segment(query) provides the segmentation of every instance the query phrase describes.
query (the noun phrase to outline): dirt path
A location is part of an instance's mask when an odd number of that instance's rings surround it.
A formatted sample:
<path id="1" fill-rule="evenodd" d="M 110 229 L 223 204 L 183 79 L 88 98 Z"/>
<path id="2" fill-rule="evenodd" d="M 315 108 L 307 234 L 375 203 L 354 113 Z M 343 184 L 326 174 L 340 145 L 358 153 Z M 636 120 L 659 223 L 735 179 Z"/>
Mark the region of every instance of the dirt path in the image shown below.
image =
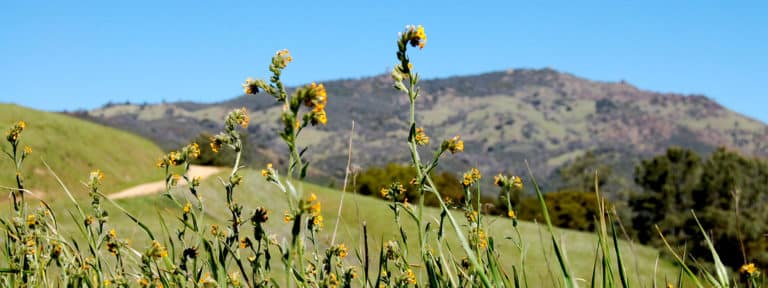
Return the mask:
<path id="1" fill-rule="evenodd" d="M 107 197 L 113 200 L 127 198 L 150 195 L 164 191 L 165 187 L 165 181 L 157 181 L 138 185 L 109 195 Z M 223 168 L 217 167 L 206 166 L 190 165 L 190 177 L 200 177 L 203 179 L 223 171 Z M 186 182 L 182 181 L 179 185 L 186 185 Z"/>

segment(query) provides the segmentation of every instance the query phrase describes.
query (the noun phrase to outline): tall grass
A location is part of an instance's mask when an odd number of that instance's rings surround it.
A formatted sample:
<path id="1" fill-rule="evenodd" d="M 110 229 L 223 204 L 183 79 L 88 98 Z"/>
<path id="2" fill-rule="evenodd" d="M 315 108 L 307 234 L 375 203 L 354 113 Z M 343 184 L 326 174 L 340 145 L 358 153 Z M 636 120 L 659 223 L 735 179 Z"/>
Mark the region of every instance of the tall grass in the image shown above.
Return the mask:
<path id="1" fill-rule="evenodd" d="M 176 215 L 157 215 L 158 230 L 104 195 L 102 189 L 103 172 L 92 171 L 83 183 L 89 192 L 88 205 L 84 205 L 49 167 L 71 204 L 66 219 L 59 219 L 46 201 L 36 208 L 29 199 L 21 168 L 32 151 L 21 145 L 22 133 L 28 126 L 20 120 L 5 134 L 10 149 L 3 150 L 14 166 L 15 188 L 10 188 L 11 216 L 0 219 L 3 231 L 0 285 L 11 287 L 66 286 L 70 287 L 133 286 L 170 287 L 474 287 L 528 287 L 541 285 L 532 282 L 526 259 L 530 246 L 521 235 L 510 195 L 524 188 L 522 177 L 498 174 L 493 178 L 507 204 L 507 217 L 511 219 L 513 234 L 503 239 L 491 236 L 488 217 L 482 213 L 480 180 L 484 175 L 477 169 L 469 166 L 461 181 L 464 194 L 460 204 L 444 198 L 429 175 L 444 157 L 463 152 L 464 144 L 459 135 L 436 144 L 431 157 L 423 157 L 422 151 L 430 147 L 431 138 L 418 122 L 416 101 L 420 99 L 419 78 L 408 55 L 408 48 L 425 48 L 427 38 L 422 26 L 408 26 L 397 38 L 397 64 L 392 72 L 394 87 L 409 98 L 408 136 L 405 140 L 415 172 L 412 181 L 421 196 L 413 204 L 405 197 L 402 183 L 392 183 L 381 190 L 397 229 L 394 237 L 377 241 L 364 222 L 360 224 L 362 239 L 335 243 L 344 197 L 340 198 L 339 209 L 329 245 L 320 242 L 320 234 L 326 232 L 320 199 L 303 182 L 309 168 L 308 149 L 297 145 L 303 130 L 327 123 L 325 108 L 328 100 L 324 85 L 312 83 L 289 94 L 281 79 L 283 71 L 293 59 L 286 49 L 272 56 L 269 81 L 249 79 L 242 85 L 247 94 L 267 93 L 284 107 L 281 116 L 282 129 L 278 134 L 288 147 L 286 168 L 267 164 L 260 175 L 283 195 L 283 230 L 273 231 L 266 225 L 276 204 L 250 208 L 242 204 L 245 174 L 240 159 L 244 149 L 240 131 L 249 125 L 250 117 L 244 108 L 231 111 L 225 119 L 223 131 L 209 139 L 212 150 L 232 149 L 236 155 L 229 173 L 219 179 L 226 213 L 213 213 L 200 191 L 201 179 L 189 176 L 190 162 L 200 155 L 199 143 L 193 143 L 164 155 L 155 166 L 164 171 L 165 187 L 163 197 L 176 208 Z M 546 260 L 558 263 L 556 271 L 549 271 L 553 285 L 564 287 L 633 287 L 643 285 L 634 282 L 619 244 L 616 216 L 595 186 L 598 203 L 596 250 L 591 278 L 577 278 L 567 257 L 565 241 L 553 226 L 541 190 L 531 172 L 529 181 L 539 200 L 554 258 Z M 687 279 L 696 286 L 730 287 L 738 284 L 761 288 L 763 278 L 754 266 L 744 266 L 741 279 L 735 279 L 718 260 L 717 253 L 712 247 L 716 270 L 713 275 L 700 268 L 696 272 L 670 247 Z M 142 232 L 147 244 L 139 248 L 117 232 L 112 221 L 116 217 L 125 217 Z M 431 193 L 439 201 L 438 216 L 430 215 L 423 199 Z M 514 243 L 518 256 L 500 254 L 499 240 Z M 61 232 L 60 221 L 71 221 L 78 228 L 73 235 Z M 110 215 L 109 211 L 118 211 L 121 215 Z"/>

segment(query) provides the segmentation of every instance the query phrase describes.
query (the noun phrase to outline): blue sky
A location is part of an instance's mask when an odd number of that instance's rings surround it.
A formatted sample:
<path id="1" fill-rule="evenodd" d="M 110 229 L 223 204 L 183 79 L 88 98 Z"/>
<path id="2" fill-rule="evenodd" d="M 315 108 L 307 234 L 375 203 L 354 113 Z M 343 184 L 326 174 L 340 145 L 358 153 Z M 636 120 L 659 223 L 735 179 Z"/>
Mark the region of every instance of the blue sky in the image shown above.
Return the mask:
<path id="1" fill-rule="evenodd" d="M 97 107 L 109 101 L 153 102 L 184 100 L 211 102 L 232 98 L 240 93 L 240 84 L 247 76 L 266 77 L 269 59 L 276 50 L 289 48 L 295 60 L 283 75 L 290 85 L 341 78 L 355 78 L 383 73 L 395 63 L 394 55 L 396 34 L 407 24 L 424 24 L 429 38 L 426 48 L 413 58 L 422 75 L 430 78 L 479 73 L 512 68 L 552 68 L 595 80 L 608 81 L 625 80 L 641 88 L 655 91 L 704 94 L 737 111 L 768 122 L 768 96 L 765 89 L 768 78 L 768 6 L 767 2 L 717 1 L 551 1 L 436 1 L 336 1 L 327 3 L 275 1 L 84 1 L 43 3 L 35 1 L 5 1 L 0 4 L 0 102 L 13 102 L 40 109 L 57 110 Z"/>

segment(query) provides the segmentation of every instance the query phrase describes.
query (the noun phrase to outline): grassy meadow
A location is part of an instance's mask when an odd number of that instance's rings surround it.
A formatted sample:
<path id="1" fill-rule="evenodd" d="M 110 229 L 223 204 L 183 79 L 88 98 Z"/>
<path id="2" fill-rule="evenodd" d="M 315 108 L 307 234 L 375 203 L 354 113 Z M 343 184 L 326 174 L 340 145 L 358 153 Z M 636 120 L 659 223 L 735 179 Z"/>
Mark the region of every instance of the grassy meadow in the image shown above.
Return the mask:
<path id="1" fill-rule="evenodd" d="M 379 190 L 383 200 L 319 186 L 306 181 L 313 150 L 303 147 L 320 137 L 313 127 L 326 125 L 328 96 L 323 84 L 313 83 L 288 92 L 280 77 L 293 58 L 287 49 L 279 51 L 271 58 L 269 80 L 249 78 L 242 84 L 245 94 L 273 98 L 280 110 L 275 109 L 276 135 L 288 148 L 282 164 L 263 163 L 262 167 L 245 167 L 241 161 L 245 149 L 242 133 L 252 120 L 245 107 L 227 112 L 220 132 L 211 136 L 208 143 L 193 143 L 163 154 L 157 146 L 134 135 L 68 117 L 5 104 L 0 122 L 8 127 L 3 144 L 7 157 L 1 169 L 0 181 L 10 196 L 0 220 L 0 287 L 481 287 L 732 287 L 736 284 L 759 288 L 763 282 L 758 268 L 745 265 L 739 279 L 726 269 L 712 247 L 714 270 L 692 269 L 686 257 L 669 250 L 677 262 L 661 256 L 660 250 L 627 242 L 612 209 L 597 191 L 596 231 L 591 233 L 554 228 L 543 195 L 529 167 L 529 175 L 485 175 L 472 166 L 460 179 L 464 195 L 455 201 L 443 197 L 431 176 L 442 160 L 464 152 L 464 142 L 459 134 L 445 139 L 419 125 L 416 104 L 420 96 L 419 79 L 408 56 L 408 49 L 424 48 L 427 39 L 423 26 L 408 26 L 397 36 L 397 62 L 392 72 L 393 88 L 409 97 L 408 130 L 392 132 L 402 139 L 415 172 L 409 184 L 417 187 L 418 199 L 406 199 L 403 183 L 395 182 Z M 189 175 L 190 164 L 201 155 L 201 145 L 210 145 L 212 152 L 233 151 L 235 159 L 226 171 L 205 180 Z M 519 221 L 511 194 L 535 191 L 543 216 L 542 224 Z M 501 195 L 504 216 L 482 215 L 480 178 L 492 178 Z M 166 188 L 153 195 L 111 201 L 107 195 L 132 185 L 161 180 Z M 26 196 L 29 192 L 42 191 L 43 203 Z M 435 197 L 438 207 L 427 207 L 424 202 L 427 195 Z M 45 158 L 53 170 L 45 169 L 38 156 Z M 333 139 L 343 147 L 346 139 Z M 468 117 L 487 117 L 479 112 Z M 453 135 L 471 131 L 449 131 Z M 54 173 L 63 181 L 58 186 Z"/>

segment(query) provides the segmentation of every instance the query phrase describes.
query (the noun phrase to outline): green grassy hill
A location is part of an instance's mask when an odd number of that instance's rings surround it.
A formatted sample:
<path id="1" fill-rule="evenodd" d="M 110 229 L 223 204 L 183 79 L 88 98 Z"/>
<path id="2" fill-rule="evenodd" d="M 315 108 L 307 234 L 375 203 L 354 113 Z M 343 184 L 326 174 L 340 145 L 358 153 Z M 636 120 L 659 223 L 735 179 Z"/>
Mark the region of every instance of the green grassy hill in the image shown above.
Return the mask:
<path id="1" fill-rule="evenodd" d="M 362 222 L 368 225 L 371 253 L 376 254 L 382 242 L 399 237 L 391 212 L 383 200 L 349 193 L 345 196 L 336 243 L 344 243 L 351 249 L 362 249 Z M 238 202 L 246 207 L 246 214 L 260 206 L 270 209 L 270 218 L 267 224 L 268 232 L 276 234 L 278 241 L 290 236 L 289 225 L 282 221 L 283 211 L 287 209 L 284 195 L 271 185 L 266 183 L 258 171 L 247 170 L 242 174 L 246 180 L 244 188 L 236 191 Z M 532 287 L 554 287 L 559 285 L 551 281 L 559 279 L 559 268 L 544 226 L 528 222 L 520 222 L 519 227 L 527 247 L 527 262 L 526 267 Z M 163 231 L 159 217 L 163 217 L 172 234 L 178 224 L 177 218 L 183 213 L 162 195 L 119 200 L 118 203 L 134 213 L 154 231 Z M 558 233 L 564 241 L 565 249 L 572 268 L 579 279 L 590 279 L 592 270 L 597 240 L 594 234 L 560 229 Z M 626 242 L 622 244 L 624 261 L 628 262 L 628 270 L 635 285 L 639 287 L 651 287 L 655 263 L 659 250 L 636 244 L 632 246 Z M 322 212 L 326 226 L 320 234 L 321 244 L 326 247 L 330 242 L 341 195 L 340 191 L 307 183 L 297 186 L 305 191 L 316 193 L 322 204 Z M 510 272 L 513 264 L 518 264 L 520 255 L 507 236 L 513 236 L 512 221 L 506 218 L 487 217 L 488 231 L 496 240 L 496 248 L 504 258 L 505 269 Z M 216 223 L 220 225 L 226 224 L 228 215 L 224 191 L 215 176 L 203 182 L 201 189 L 208 216 L 205 225 Z M 117 228 L 118 234 L 131 239 L 134 247 L 141 251 L 149 241 L 143 231 L 115 209 L 111 209 L 110 225 Z M 656 279 L 662 284 L 676 279 L 679 272 L 670 262 L 660 259 Z M 404 216 L 409 236 L 414 246 L 416 237 L 415 226 Z M 455 254 L 461 251 L 451 229 L 447 234 Z M 439 219 L 439 210 L 429 207 L 425 214 L 430 219 Z M 350 251 L 349 264 L 360 266 L 354 252 Z M 274 267 L 279 270 L 283 266 L 276 256 L 273 260 Z M 65 229 L 75 233 L 74 227 L 65 224 Z M 455 212 L 456 219 L 464 219 L 460 212 Z M 373 263 L 377 263 L 378 255 L 373 255 Z"/>
<path id="2" fill-rule="evenodd" d="M 48 163 L 74 193 L 83 192 L 81 181 L 87 178 L 90 171 L 100 169 L 105 173 L 104 186 L 111 188 L 104 192 L 110 193 L 137 184 L 162 179 L 162 174 L 151 168 L 158 157 L 162 155 L 161 149 L 150 141 L 139 136 L 112 128 L 60 114 L 40 111 L 10 104 L 0 104 L 0 129 L 5 133 L 18 119 L 27 122 L 27 127 L 22 134 L 22 145 L 29 145 L 34 151 L 26 160 L 23 171 L 26 187 L 31 190 L 45 194 L 47 199 L 60 196 L 61 188 L 42 163 L 43 159 Z M 6 156 L 0 162 L 0 185 L 15 187 L 14 170 L 12 163 Z M 10 146 L 3 137 L 1 149 L 9 150 Z"/>

